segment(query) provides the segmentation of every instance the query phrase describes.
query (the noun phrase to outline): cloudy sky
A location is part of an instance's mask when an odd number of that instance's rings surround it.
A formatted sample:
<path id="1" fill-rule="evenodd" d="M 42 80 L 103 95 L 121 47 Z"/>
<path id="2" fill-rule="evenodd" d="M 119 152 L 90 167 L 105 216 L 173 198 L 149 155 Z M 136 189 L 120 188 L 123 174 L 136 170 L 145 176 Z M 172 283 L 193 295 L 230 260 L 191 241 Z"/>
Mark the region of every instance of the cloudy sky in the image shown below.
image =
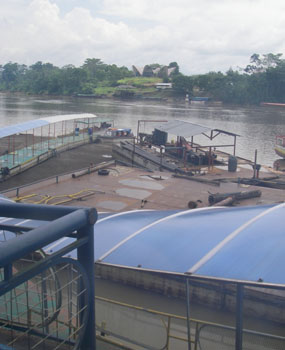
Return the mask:
<path id="1" fill-rule="evenodd" d="M 0 0 L 0 36 L 1 40 L 0 57 L 0 65 L 10 61 L 30 65 L 38 61 L 49 62 L 61 67 L 67 64 L 81 66 L 86 58 L 101 58 L 105 63 L 129 66 L 133 64 L 140 66 L 149 63 L 167 64 L 176 60 L 184 74 L 206 73 L 210 71 L 225 71 L 230 68 L 245 67 L 249 62 L 249 57 L 254 53 L 285 53 L 285 0 L 129 0 Z"/>

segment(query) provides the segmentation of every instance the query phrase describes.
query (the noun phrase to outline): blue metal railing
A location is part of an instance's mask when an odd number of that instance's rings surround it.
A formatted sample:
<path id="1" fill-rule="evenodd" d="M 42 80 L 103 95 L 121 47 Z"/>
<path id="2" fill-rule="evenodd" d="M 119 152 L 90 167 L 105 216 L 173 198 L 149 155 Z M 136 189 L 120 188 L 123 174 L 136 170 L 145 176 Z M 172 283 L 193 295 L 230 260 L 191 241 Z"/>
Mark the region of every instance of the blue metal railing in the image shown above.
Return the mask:
<path id="1" fill-rule="evenodd" d="M 24 233 L 14 238 L 1 243 L 0 248 L 0 269 L 4 272 L 2 280 L 0 283 L 0 297 L 39 275 L 52 268 L 57 264 L 68 262 L 68 258 L 63 258 L 71 251 L 77 249 L 77 263 L 70 259 L 71 263 L 77 266 L 85 280 L 83 284 L 80 278 L 78 297 L 78 301 L 79 309 L 85 309 L 84 316 L 80 316 L 81 325 L 79 325 L 80 335 L 76 348 L 80 347 L 87 350 L 96 349 L 95 338 L 95 328 L 94 275 L 94 246 L 93 227 L 97 219 L 97 211 L 92 208 L 76 208 L 72 207 L 35 205 L 8 203 L 0 203 L 0 216 L 8 218 L 31 220 L 42 220 L 48 222 L 34 229 L 23 226 L 18 228 Z M 77 239 L 62 249 L 48 256 L 45 256 L 33 264 L 16 272 L 13 268 L 13 264 L 17 261 L 53 242 L 67 236 Z M 0 230 L 7 229 L 5 225 L 0 223 Z M 80 288 L 85 288 L 86 293 L 80 292 Z"/>

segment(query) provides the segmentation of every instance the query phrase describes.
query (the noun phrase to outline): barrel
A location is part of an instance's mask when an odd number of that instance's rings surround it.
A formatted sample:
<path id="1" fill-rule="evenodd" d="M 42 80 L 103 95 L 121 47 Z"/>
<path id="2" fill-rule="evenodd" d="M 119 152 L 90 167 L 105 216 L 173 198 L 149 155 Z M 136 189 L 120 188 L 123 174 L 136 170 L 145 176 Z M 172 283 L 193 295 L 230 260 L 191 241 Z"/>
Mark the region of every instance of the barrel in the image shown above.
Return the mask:
<path id="1" fill-rule="evenodd" d="M 231 172 L 235 172 L 237 169 L 237 158 L 234 156 L 229 156 L 228 163 L 228 171 Z"/>

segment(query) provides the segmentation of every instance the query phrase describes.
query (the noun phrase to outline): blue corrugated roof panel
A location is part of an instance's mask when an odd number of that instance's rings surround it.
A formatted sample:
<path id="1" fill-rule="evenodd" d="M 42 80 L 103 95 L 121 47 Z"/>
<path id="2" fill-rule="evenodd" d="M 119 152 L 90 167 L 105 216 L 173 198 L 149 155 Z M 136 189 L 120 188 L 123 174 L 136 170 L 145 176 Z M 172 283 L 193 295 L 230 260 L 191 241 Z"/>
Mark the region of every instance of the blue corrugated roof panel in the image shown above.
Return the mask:
<path id="1" fill-rule="evenodd" d="M 141 210 L 139 211 L 124 212 L 110 215 L 102 214 L 98 214 L 98 220 L 94 227 L 94 251 L 95 255 L 94 260 L 96 261 L 101 258 L 110 251 L 130 237 L 138 230 L 158 220 L 175 212 L 176 211 L 145 211 Z M 51 253 L 57 251 L 74 240 L 70 238 L 64 238 L 57 241 L 44 248 L 47 253 Z M 76 257 L 75 252 L 71 252 L 70 257 Z"/>
<path id="2" fill-rule="evenodd" d="M 262 215 L 253 222 L 240 230 L 235 237 L 228 242 L 214 255 L 207 260 L 195 273 L 202 275 L 252 281 L 262 280 L 269 283 L 285 283 L 284 273 L 285 257 L 284 251 L 285 245 L 285 229 L 282 219 L 285 214 L 285 206 L 271 208 L 262 212 Z"/>
<path id="3" fill-rule="evenodd" d="M 284 225 L 285 203 L 274 206 L 264 206 L 229 208 L 205 208 L 183 211 L 146 211 L 141 210 L 112 214 L 99 214 L 98 220 L 94 227 L 95 242 L 95 262 L 99 259 L 104 263 L 130 267 L 141 267 L 145 269 L 169 272 L 189 273 L 220 278 L 254 281 L 261 279 L 265 282 L 285 284 L 283 269 L 285 262 L 285 232 Z M 72 238 L 64 238 L 44 248 L 47 253 L 56 251 L 71 242 Z M 0 218 L 0 222 L 20 226 L 23 220 L 6 218 Z M 45 222 L 31 220 L 23 222 L 25 226 L 37 227 Z M 70 256 L 76 258 L 73 251 Z M 6 199 L 0 197 L 0 201 Z"/>
<path id="4" fill-rule="evenodd" d="M 117 214 L 104 219 L 99 219 L 95 226 L 94 232 L 95 250 L 95 260 L 102 259 L 105 254 L 108 254 L 109 251 L 115 249 L 116 245 L 122 244 L 139 230 L 164 217 L 172 214 L 174 211 L 170 212 L 166 211 L 144 211 L 143 210 Z"/>
<path id="5" fill-rule="evenodd" d="M 117 248 L 108 256 L 103 261 L 108 263 L 136 267 L 139 265 L 143 268 L 182 273 L 186 272 L 206 255 L 209 251 L 215 247 L 228 236 L 228 234 L 238 228 L 242 223 L 247 221 L 264 210 L 260 207 L 254 207 L 249 209 L 242 208 L 238 211 L 229 209 L 217 208 L 198 210 L 193 210 L 169 217 L 153 226 L 147 228 Z"/>
<path id="6" fill-rule="evenodd" d="M 19 133 L 25 132 L 39 127 L 44 126 L 49 124 L 48 122 L 43 120 L 37 119 L 38 120 L 34 120 L 18 124 L 0 128 L 0 138 L 1 138 L 13 135 Z"/>

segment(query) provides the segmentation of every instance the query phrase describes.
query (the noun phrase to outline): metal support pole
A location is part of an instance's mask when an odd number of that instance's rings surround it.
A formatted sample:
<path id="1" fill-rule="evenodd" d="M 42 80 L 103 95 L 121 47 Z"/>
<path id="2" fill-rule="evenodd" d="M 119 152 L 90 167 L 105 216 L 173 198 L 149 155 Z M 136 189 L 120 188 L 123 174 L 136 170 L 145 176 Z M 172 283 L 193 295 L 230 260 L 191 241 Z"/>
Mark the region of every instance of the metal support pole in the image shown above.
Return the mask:
<path id="1" fill-rule="evenodd" d="M 137 129 L 137 138 L 139 138 L 139 132 L 140 124 L 140 120 L 138 120 Z"/>
<path id="2" fill-rule="evenodd" d="M 254 172 L 253 177 L 255 180 L 256 176 L 256 172 L 257 158 L 257 148 L 255 151 L 254 167 Z"/>
<path id="3" fill-rule="evenodd" d="M 48 126 L 48 149 L 49 151 L 50 139 L 50 123 Z"/>
<path id="4" fill-rule="evenodd" d="M 25 133 L 25 142 L 26 152 L 29 157 L 28 143 L 27 134 L 27 130 Z"/>
<path id="5" fill-rule="evenodd" d="M 33 130 L 33 139 L 32 152 L 32 156 L 34 156 L 35 144 L 34 132 L 34 128 Z"/>
<path id="6" fill-rule="evenodd" d="M 135 136 L 133 139 L 133 145 L 132 160 L 132 167 L 134 167 L 134 163 L 135 151 Z"/>
<path id="7" fill-rule="evenodd" d="M 211 146 L 209 147 L 208 162 L 208 168 L 210 171 L 211 165 L 211 156 L 212 158 Z"/>
<path id="8" fill-rule="evenodd" d="M 84 268 L 87 274 L 89 282 L 89 290 L 86 292 L 89 294 L 89 298 L 88 306 L 89 310 L 88 317 L 85 334 L 81 344 L 81 348 L 87 350 L 96 350 L 95 322 L 95 276 L 94 253 L 94 238 L 93 225 L 89 224 L 82 229 L 78 231 L 78 237 L 88 237 L 88 244 L 81 246 L 78 250 L 78 260 Z M 81 310 L 85 305 L 80 305 Z"/>
<path id="9" fill-rule="evenodd" d="M 62 121 L 62 146 L 64 143 L 64 121 Z"/>
<path id="10" fill-rule="evenodd" d="M 162 152 L 163 146 L 160 146 L 160 169 L 158 170 L 162 171 Z"/>
<path id="11" fill-rule="evenodd" d="M 187 310 L 187 327 L 188 345 L 188 350 L 191 350 L 191 336 L 190 319 L 190 301 L 189 284 L 189 280 L 186 276 L 186 292 Z"/>
<path id="12" fill-rule="evenodd" d="M 243 302 L 244 286 L 240 284 L 237 285 L 236 305 L 236 336 L 235 349 L 238 350 L 242 350 L 243 330 Z"/>
<path id="13" fill-rule="evenodd" d="M 42 146 L 43 138 L 43 129 L 41 126 L 41 152 L 43 149 L 43 144 Z"/>
<path id="14" fill-rule="evenodd" d="M 234 147 L 233 154 L 235 157 L 236 153 L 236 136 L 234 136 Z"/>
<path id="15" fill-rule="evenodd" d="M 54 135 L 55 145 L 55 149 L 57 147 L 57 143 L 56 134 L 56 123 L 54 123 Z"/>
<path id="16" fill-rule="evenodd" d="M 171 317 L 169 316 L 168 316 L 167 331 L 167 339 L 166 346 L 166 350 L 169 350 L 170 336 L 171 321 Z"/>
<path id="17" fill-rule="evenodd" d="M 13 144 L 12 148 L 13 156 L 13 166 L 15 163 L 15 135 L 13 135 L 13 143 L 11 144 Z"/>
<path id="18" fill-rule="evenodd" d="M 64 124 L 65 129 L 64 132 L 65 135 L 63 136 L 67 137 L 67 121 L 65 121 Z M 68 140 L 67 138 L 67 142 L 68 144 Z"/>

